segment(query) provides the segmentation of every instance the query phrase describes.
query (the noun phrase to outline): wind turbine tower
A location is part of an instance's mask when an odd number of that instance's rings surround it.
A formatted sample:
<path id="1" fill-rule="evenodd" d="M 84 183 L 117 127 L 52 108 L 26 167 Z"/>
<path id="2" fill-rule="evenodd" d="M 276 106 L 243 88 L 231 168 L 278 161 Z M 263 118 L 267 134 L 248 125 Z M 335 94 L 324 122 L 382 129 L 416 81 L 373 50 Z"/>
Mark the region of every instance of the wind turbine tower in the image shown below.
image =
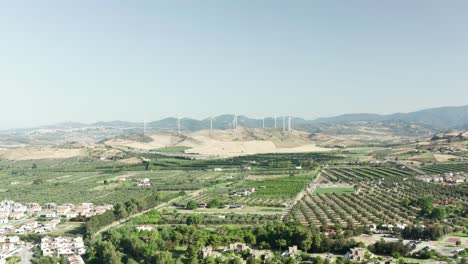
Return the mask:
<path id="1" fill-rule="evenodd" d="M 292 131 L 291 121 L 291 117 L 289 115 L 288 120 L 288 131 Z"/>
<path id="2" fill-rule="evenodd" d="M 277 118 L 278 117 L 274 116 L 274 128 L 277 129 Z"/>
<path id="3" fill-rule="evenodd" d="M 237 115 L 235 115 L 233 121 L 233 130 L 236 131 L 238 126 L 238 119 Z"/>
<path id="4" fill-rule="evenodd" d="M 283 133 L 285 131 L 286 127 L 285 120 L 285 116 L 283 116 Z"/>
<path id="5" fill-rule="evenodd" d="M 180 119 L 178 116 L 177 121 L 177 129 L 179 135 L 181 131 L 180 128 Z"/>
<path id="6" fill-rule="evenodd" d="M 262 128 L 265 129 L 265 118 L 263 118 L 262 121 Z"/>
<path id="7" fill-rule="evenodd" d="M 210 134 L 212 137 L 213 131 L 213 118 L 211 115 L 210 120 Z"/>

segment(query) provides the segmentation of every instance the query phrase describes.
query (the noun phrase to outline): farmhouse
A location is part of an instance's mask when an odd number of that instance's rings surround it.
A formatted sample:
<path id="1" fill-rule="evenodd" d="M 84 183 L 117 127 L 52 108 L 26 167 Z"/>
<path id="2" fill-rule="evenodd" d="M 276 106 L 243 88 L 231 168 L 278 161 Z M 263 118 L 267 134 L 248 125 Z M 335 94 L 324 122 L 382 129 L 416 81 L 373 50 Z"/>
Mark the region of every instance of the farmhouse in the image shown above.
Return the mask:
<path id="1" fill-rule="evenodd" d="M 466 174 L 458 172 L 456 173 L 450 172 L 446 172 L 448 173 L 432 175 L 424 176 L 417 176 L 416 178 L 425 182 L 441 183 L 452 184 L 457 184 L 466 182 L 466 181 L 468 177 Z"/>
<path id="2" fill-rule="evenodd" d="M 350 260 L 354 262 L 363 262 L 365 259 L 368 252 L 368 250 L 364 248 L 361 248 L 357 247 L 355 248 L 351 248 L 350 251 L 346 253 L 345 258 Z"/>
<path id="3" fill-rule="evenodd" d="M 247 250 L 250 250 L 250 247 L 243 243 L 237 242 L 236 243 L 232 243 L 224 250 L 227 251 L 233 251 L 237 253 Z"/>
<path id="4" fill-rule="evenodd" d="M 82 237 L 74 237 L 76 238 L 68 237 L 61 237 L 53 238 L 49 237 L 45 237 L 41 239 L 41 249 L 44 256 L 50 256 L 54 255 L 58 256 L 67 255 L 65 256 L 74 255 L 82 255 L 86 253 L 86 251 Z"/>
<path id="5" fill-rule="evenodd" d="M 246 188 L 238 190 L 232 193 L 233 196 L 246 196 L 254 193 L 256 189 L 255 187 L 250 187 L 252 188 Z"/>
<path id="6" fill-rule="evenodd" d="M 139 187 L 151 187 L 151 183 L 149 178 L 145 178 L 141 180 L 137 183 L 138 188 Z"/>
<path id="7" fill-rule="evenodd" d="M 288 247 L 288 251 L 287 249 L 286 251 L 282 253 L 282 256 L 291 257 L 295 257 L 299 255 L 300 253 L 300 252 L 297 247 L 298 246 L 291 246 L 293 247 Z"/>
<path id="8" fill-rule="evenodd" d="M 215 258 L 221 256 L 221 253 L 213 250 L 214 249 L 210 246 L 208 246 L 206 247 L 201 249 L 199 253 L 199 256 L 204 259 L 205 258 L 209 257 L 213 257 Z"/>

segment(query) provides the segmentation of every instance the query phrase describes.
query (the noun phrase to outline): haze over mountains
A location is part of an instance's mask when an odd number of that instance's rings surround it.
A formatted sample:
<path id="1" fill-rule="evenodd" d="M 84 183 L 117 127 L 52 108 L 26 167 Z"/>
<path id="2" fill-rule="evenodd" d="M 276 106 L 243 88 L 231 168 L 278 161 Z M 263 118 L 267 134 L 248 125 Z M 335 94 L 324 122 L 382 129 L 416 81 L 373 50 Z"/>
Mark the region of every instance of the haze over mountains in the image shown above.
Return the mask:
<path id="1" fill-rule="evenodd" d="M 379 138 L 389 140 L 422 137 L 430 137 L 436 133 L 452 130 L 468 130 L 468 105 L 465 106 L 433 108 L 409 113 L 399 113 L 388 115 L 366 114 L 348 114 L 334 117 L 320 118 L 313 120 L 307 120 L 292 116 L 292 130 L 308 132 L 313 137 L 319 135 L 325 136 L 321 141 L 331 142 L 329 137 L 346 137 L 346 141 L 359 139 L 369 141 Z M 78 142 L 86 144 L 91 144 L 119 136 L 143 134 L 143 122 L 112 121 L 87 124 L 71 122 L 26 129 L 13 129 L 0 132 L 0 147 L 8 148 L 35 145 L 58 145 L 70 142 Z M 147 133 L 177 132 L 177 118 L 172 117 L 146 123 Z M 210 117 L 200 120 L 189 118 L 182 118 L 180 122 L 180 130 L 182 134 L 191 133 L 210 129 Z M 263 119 L 250 118 L 246 116 L 238 116 L 238 127 L 253 129 L 260 128 L 274 128 L 275 124 L 274 118 L 270 117 Z M 213 130 L 220 130 L 232 129 L 234 115 L 229 114 L 213 117 Z M 287 128 L 287 117 L 276 117 L 276 127 L 279 132 L 283 130 L 283 119 Z M 332 144 L 326 145 L 341 145 L 334 138 Z"/>
<path id="2" fill-rule="evenodd" d="M 468 105 L 463 106 L 457 106 L 433 108 L 407 113 L 398 113 L 386 115 L 363 113 L 355 113 L 309 120 L 297 117 L 292 117 L 293 128 L 299 130 L 312 131 L 321 126 L 344 124 L 357 123 L 361 122 L 386 124 L 405 123 L 413 123 L 431 129 L 437 130 L 464 129 L 468 129 Z M 142 127 L 144 122 L 133 122 L 117 120 L 115 121 L 104 121 L 91 124 L 86 124 L 75 122 L 62 123 L 39 127 L 40 128 L 72 128 L 95 127 L 118 127 L 123 128 Z M 160 131 L 174 131 L 177 127 L 177 118 L 170 117 L 155 121 L 151 121 L 147 123 L 147 128 L 151 130 Z M 185 117 L 181 119 L 181 130 L 196 131 L 210 128 L 210 118 L 199 120 Z M 232 128 L 233 114 L 227 114 L 213 117 L 213 129 L 227 129 Z M 263 125 L 263 120 L 240 115 L 237 120 L 240 126 L 255 128 L 261 128 Z M 274 127 L 274 117 L 265 117 L 265 127 Z M 282 128 L 283 124 L 283 117 L 277 117 L 277 128 Z M 11 129 L 14 130 L 30 130 L 28 129 Z"/>

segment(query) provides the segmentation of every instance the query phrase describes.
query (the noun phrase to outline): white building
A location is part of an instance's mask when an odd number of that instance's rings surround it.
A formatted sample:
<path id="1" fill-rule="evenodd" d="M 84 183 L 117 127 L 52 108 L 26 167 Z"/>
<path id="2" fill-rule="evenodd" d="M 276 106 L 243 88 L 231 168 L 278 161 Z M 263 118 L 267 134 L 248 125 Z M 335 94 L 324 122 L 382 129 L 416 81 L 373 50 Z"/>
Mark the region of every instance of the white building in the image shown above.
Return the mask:
<path id="1" fill-rule="evenodd" d="M 41 241 L 41 249 L 44 256 L 49 256 L 53 255 L 60 256 L 64 255 L 68 256 L 73 255 L 82 255 L 86 253 L 86 249 L 82 237 L 58 237 L 54 238 L 48 237 L 44 237 Z"/>
<path id="2" fill-rule="evenodd" d="M 141 180 L 137 183 L 138 188 L 139 187 L 150 187 L 151 185 L 150 179 L 149 178 L 145 178 Z"/>

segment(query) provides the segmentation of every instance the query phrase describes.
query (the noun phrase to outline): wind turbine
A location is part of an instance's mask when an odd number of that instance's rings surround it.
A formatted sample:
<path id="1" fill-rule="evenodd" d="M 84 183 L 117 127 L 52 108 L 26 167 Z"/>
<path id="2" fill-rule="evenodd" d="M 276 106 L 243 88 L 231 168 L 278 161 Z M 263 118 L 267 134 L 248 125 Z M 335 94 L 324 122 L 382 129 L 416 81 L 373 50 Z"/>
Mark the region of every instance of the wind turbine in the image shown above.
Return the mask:
<path id="1" fill-rule="evenodd" d="M 213 131 L 213 116 L 210 116 L 210 134 L 212 137 Z"/>
<path id="2" fill-rule="evenodd" d="M 238 126 L 238 119 L 237 115 L 234 115 L 233 123 L 233 127 L 234 131 L 236 131 Z"/>
<path id="3" fill-rule="evenodd" d="M 180 133 L 180 117 L 178 117 L 177 120 L 177 129 L 179 135 Z"/>
<path id="4" fill-rule="evenodd" d="M 277 118 L 278 117 L 274 116 L 274 128 L 277 129 Z"/>
<path id="5" fill-rule="evenodd" d="M 263 118 L 262 121 L 262 126 L 264 130 L 265 128 L 265 118 Z"/>
<path id="6" fill-rule="evenodd" d="M 283 116 L 282 120 L 283 118 L 283 132 L 284 132 L 286 128 L 285 125 L 286 127 L 285 120 L 285 116 Z"/>

